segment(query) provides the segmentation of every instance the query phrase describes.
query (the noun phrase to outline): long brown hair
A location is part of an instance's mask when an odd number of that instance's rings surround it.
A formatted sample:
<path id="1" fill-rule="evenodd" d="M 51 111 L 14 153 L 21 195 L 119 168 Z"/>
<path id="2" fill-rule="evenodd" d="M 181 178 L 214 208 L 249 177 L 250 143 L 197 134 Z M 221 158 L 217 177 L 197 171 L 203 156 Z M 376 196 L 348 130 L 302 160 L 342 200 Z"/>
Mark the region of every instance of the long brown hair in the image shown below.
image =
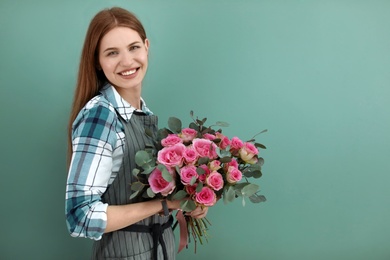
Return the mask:
<path id="1" fill-rule="evenodd" d="M 84 42 L 79 67 L 77 84 L 74 95 L 73 103 L 68 125 L 68 159 L 67 157 L 68 167 L 70 162 L 72 153 L 72 125 L 78 114 L 90 99 L 97 95 L 100 89 L 107 80 L 102 70 L 99 69 L 98 50 L 102 37 L 115 27 L 127 27 L 135 31 L 137 31 L 144 43 L 147 37 L 143 25 L 134 14 L 124 9 L 118 7 L 114 7 L 109 9 L 105 9 L 96 14 L 90 23 Z"/>

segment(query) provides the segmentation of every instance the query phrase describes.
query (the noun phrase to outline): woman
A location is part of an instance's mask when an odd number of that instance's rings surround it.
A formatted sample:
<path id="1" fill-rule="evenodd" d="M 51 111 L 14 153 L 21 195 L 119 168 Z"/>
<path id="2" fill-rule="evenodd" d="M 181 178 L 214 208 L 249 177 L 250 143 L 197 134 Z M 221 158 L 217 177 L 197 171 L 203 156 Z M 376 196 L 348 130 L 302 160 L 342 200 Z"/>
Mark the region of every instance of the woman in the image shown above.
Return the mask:
<path id="1" fill-rule="evenodd" d="M 130 201 L 132 176 L 131 171 L 135 167 L 134 156 L 138 150 L 145 148 L 145 144 L 151 143 L 150 137 L 144 134 L 146 127 L 156 133 L 157 127 L 157 118 L 147 107 L 141 96 L 142 82 L 147 71 L 149 42 L 142 24 L 132 13 L 120 8 L 111 8 L 99 12 L 92 20 L 86 35 L 80 63 L 77 85 L 69 125 L 69 156 L 70 160 L 66 191 L 66 218 L 69 231 L 73 237 L 87 237 L 95 240 L 92 259 L 175 259 L 174 235 L 171 228 L 172 218 L 167 212 L 180 208 L 180 201 L 143 200 L 138 198 Z M 208 209 L 199 207 L 190 213 L 192 217 L 199 218 L 206 216 Z"/>

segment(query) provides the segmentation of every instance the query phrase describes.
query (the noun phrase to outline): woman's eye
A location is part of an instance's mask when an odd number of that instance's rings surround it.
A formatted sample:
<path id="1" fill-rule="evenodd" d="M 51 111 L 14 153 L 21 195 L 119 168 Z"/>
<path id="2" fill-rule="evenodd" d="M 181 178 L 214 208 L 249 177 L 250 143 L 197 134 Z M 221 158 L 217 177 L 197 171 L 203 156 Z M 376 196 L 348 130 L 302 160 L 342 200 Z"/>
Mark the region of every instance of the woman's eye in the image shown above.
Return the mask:
<path id="1" fill-rule="evenodd" d="M 141 47 L 134 45 L 136 46 L 132 46 L 128 49 L 131 51 L 135 50 Z"/>
<path id="2" fill-rule="evenodd" d="M 119 53 L 116 51 L 112 51 L 108 53 L 107 52 L 107 56 L 111 56 L 116 55 Z"/>

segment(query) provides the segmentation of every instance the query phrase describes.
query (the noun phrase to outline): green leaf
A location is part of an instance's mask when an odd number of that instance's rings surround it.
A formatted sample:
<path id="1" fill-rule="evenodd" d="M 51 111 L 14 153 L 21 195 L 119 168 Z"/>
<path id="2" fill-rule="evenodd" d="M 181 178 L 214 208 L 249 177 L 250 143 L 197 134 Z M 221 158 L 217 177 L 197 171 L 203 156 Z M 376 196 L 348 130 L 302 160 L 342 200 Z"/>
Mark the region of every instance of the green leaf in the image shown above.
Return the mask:
<path id="1" fill-rule="evenodd" d="M 219 160 L 221 163 L 227 163 L 231 162 L 232 158 L 227 156 L 222 158 Z"/>
<path id="2" fill-rule="evenodd" d="M 131 185 L 131 190 L 136 191 L 141 191 L 145 186 L 146 185 L 138 181 L 137 182 L 133 182 Z"/>
<path id="3" fill-rule="evenodd" d="M 180 190 L 174 194 L 172 198 L 172 200 L 180 200 L 185 198 L 188 194 L 188 193 L 183 190 Z"/>
<path id="4" fill-rule="evenodd" d="M 189 128 L 193 129 L 199 132 L 200 128 L 199 127 L 196 123 L 192 122 L 189 124 Z"/>
<path id="5" fill-rule="evenodd" d="M 190 200 L 184 200 L 179 204 L 181 204 L 180 207 L 183 211 L 188 212 L 190 212 L 196 209 L 196 205 L 194 201 Z"/>
<path id="6" fill-rule="evenodd" d="M 201 182 L 199 183 L 198 184 L 196 188 L 196 192 L 198 193 L 201 192 L 201 191 L 203 187 L 203 183 Z"/>
<path id="7" fill-rule="evenodd" d="M 217 126 L 224 127 L 228 127 L 229 125 L 229 123 L 221 121 L 217 121 L 216 124 Z"/>
<path id="8" fill-rule="evenodd" d="M 153 133 L 149 128 L 145 128 L 145 134 L 150 137 L 153 137 Z"/>
<path id="9" fill-rule="evenodd" d="M 162 176 L 164 179 L 165 180 L 168 182 L 172 182 L 173 178 L 172 176 L 166 168 L 165 166 L 162 170 Z"/>
<path id="10" fill-rule="evenodd" d="M 146 169 L 141 173 L 147 175 L 148 175 L 152 172 L 153 172 L 156 167 L 150 167 Z"/>
<path id="11" fill-rule="evenodd" d="M 253 173 L 253 178 L 259 179 L 258 178 L 262 177 L 262 172 L 260 171 L 256 171 L 254 172 Z"/>
<path id="12" fill-rule="evenodd" d="M 197 167 L 196 172 L 199 174 L 197 175 L 201 175 L 205 173 L 205 170 L 203 168 L 199 167 Z"/>
<path id="13" fill-rule="evenodd" d="M 260 158 L 259 156 L 257 164 L 259 164 L 261 166 L 265 165 L 264 164 L 264 160 L 261 156 Z"/>
<path id="14" fill-rule="evenodd" d="M 249 178 L 252 177 L 257 176 L 257 178 L 260 178 L 261 176 L 261 167 L 259 163 L 255 163 L 257 164 L 252 164 L 250 165 L 246 168 L 242 172 L 244 176 Z"/>
<path id="15" fill-rule="evenodd" d="M 252 203 L 259 203 L 264 202 L 266 201 L 266 197 L 262 195 L 259 195 L 255 194 L 249 197 L 249 198 Z"/>
<path id="16" fill-rule="evenodd" d="M 129 200 L 130 198 L 130 200 L 135 198 L 139 193 L 139 191 L 135 191 L 137 192 L 133 192 L 130 197 Z"/>
<path id="17" fill-rule="evenodd" d="M 152 198 L 155 197 L 155 194 L 150 187 L 147 189 L 147 193 L 148 197 Z"/>
<path id="18" fill-rule="evenodd" d="M 255 145 L 255 147 L 263 149 L 266 149 L 266 146 L 263 146 L 265 145 L 258 143 L 253 144 Z"/>
<path id="19" fill-rule="evenodd" d="M 133 176 L 138 177 L 138 175 L 140 172 L 140 170 L 136 168 L 134 168 L 132 172 Z"/>
<path id="20" fill-rule="evenodd" d="M 175 117 L 170 117 L 168 120 L 168 125 L 169 129 L 175 133 L 180 133 L 182 129 L 182 125 L 181 120 Z"/>
<path id="21" fill-rule="evenodd" d="M 138 151 L 135 156 L 135 161 L 138 166 L 142 167 L 150 162 L 150 156 L 146 151 L 142 150 L 140 151 Z"/>
<path id="22" fill-rule="evenodd" d="M 218 147 L 216 148 L 216 152 L 220 159 L 221 158 L 225 157 L 229 157 L 231 158 L 232 156 L 230 151 L 228 150 L 230 150 L 230 146 L 229 145 L 226 149 L 222 149 L 222 150 Z"/>
<path id="23" fill-rule="evenodd" d="M 164 128 L 160 129 L 157 132 L 157 139 L 160 140 L 164 139 L 165 138 L 169 135 L 169 133 L 168 129 Z"/>
<path id="24" fill-rule="evenodd" d="M 228 202 L 232 202 L 234 200 L 235 196 L 235 192 L 232 186 L 228 186 L 228 187 L 224 189 L 224 196 L 223 194 L 224 203 L 227 204 Z"/>
<path id="25" fill-rule="evenodd" d="M 195 184 L 193 183 L 195 183 L 197 179 L 196 176 L 193 176 L 191 179 L 190 184 L 191 186 Z"/>
<path id="26" fill-rule="evenodd" d="M 249 197 L 256 193 L 259 189 L 259 186 L 255 184 L 249 183 L 249 184 L 242 188 L 241 192 L 243 196 L 245 196 Z"/>
<path id="27" fill-rule="evenodd" d="M 198 165 L 207 164 L 209 162 L 209 158 L 207 157 L 202 157 L 198 159 Z"/>

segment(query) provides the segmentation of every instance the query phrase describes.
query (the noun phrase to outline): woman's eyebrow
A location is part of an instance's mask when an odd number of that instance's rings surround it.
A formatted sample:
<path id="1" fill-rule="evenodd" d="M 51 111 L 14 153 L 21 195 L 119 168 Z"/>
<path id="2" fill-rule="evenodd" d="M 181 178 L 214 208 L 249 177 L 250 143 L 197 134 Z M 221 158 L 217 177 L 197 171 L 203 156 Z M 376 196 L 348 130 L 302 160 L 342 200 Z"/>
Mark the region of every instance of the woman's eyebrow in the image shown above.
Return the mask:
<path id="1" fill-rule="evenodd" d="M 119 48 L 115 47 L 110 47 L 106 48 L 103 52 L 112 51 L 112 50 L 116 50 Z M 128 47 L 133 45 L 141 43 L 139 41 L 135 41 L 131 43 L 128 45 Z"/>

